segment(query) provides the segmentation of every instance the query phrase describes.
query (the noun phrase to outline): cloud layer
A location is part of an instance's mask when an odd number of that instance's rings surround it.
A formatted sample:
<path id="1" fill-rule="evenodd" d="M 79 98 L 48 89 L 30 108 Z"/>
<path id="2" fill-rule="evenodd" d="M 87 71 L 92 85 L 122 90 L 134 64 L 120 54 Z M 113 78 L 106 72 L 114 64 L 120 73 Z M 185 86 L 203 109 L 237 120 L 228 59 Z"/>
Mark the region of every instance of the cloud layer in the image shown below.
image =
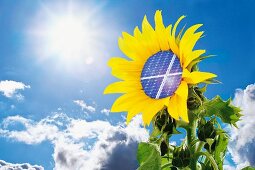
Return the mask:
<path id="1" fill-rule="evenodd" d="M 4 119 L 1 124 L 0 136 L 16 141 L 23 142 L 29 144 L 38 144 L 44 141 L 50 141 L 54 146 L 54 151 L 53 156 L 55 163 L 55 169 L 58 170 L 80 169 L 85 170 L 97 170 L 101 169 L 108 170 L 132 170 L 137 168 L 136 154 L 137 146 L 140 141 L 146 141 L 148 138 L 148 133 L 142 126 L 141 117 L 136 117 L 128 126 L 122 125 L 113 126 L 109 122 L 105 121 L 97 120 L 89 122 L 85 120 L 71 118 L 61 113 L 55 113 L 54 115 L 45 118 L 37 122 L 20 116 L 11 116 Z M 11 129 L 11 126 L 16 124 L 22 124 L 24 128 L 18 131 Z"/>
<path id="2" fill-rule="evenodd" d="M 254 124 L 255 116 L 255 84 L 251 84 L 246 87 L 247 88 L 243 90 L 241 89 L 237 89 L 233 100 L 233 104 L 240 107 L 242 110 L 243 117 L 240 118 L 243 119 L 237 123 L 239 124 L 237 124 L 239 128 L 232 128 L 231 131 L 231 139 L 232 139 L 230 143 L 229 150 L 235 163 L 237 164 L 237 169 L 241 169 L 241 168 L 249 165 L 254 166 L 255 166 L 255 151 L 254 153 L 255 147 L 255 122 Z"/>
<path id="3" fill-rule="evenodd" d="M 95 107 L 88 105 L 82 100 L 74 100 L 73 102 L 79 106 L 82 108 L 80 109 L 91 112 L 95 112 L 96 111 Z"/>
<path id="4" fill-rule="evenodd" d="M 23 90 L 27 88 L 31 88 L 30 87 L 29 85 L 25 85 L 24 83 L 20 82 L 18 82 L 10 80 L 3 80 L 5 81 L 0 81 L 0 92 L 2 92 L 4 96 L 8 98 L 12 98 L 14 97 L 18 99 L 19 100 L 21 100 L 25 97 L 19 93 L 18 92 L 19 90 Z"/>
<path id="5" fill-rule="evenodd" d="M 31 165 L 27 163 L 19 164 L 14 164 L 6 162 L 2 160 L 0 160 L 0 169 L 3 170 L 43 170 L 45 169 L 41 166 L 35 165 Z"/>

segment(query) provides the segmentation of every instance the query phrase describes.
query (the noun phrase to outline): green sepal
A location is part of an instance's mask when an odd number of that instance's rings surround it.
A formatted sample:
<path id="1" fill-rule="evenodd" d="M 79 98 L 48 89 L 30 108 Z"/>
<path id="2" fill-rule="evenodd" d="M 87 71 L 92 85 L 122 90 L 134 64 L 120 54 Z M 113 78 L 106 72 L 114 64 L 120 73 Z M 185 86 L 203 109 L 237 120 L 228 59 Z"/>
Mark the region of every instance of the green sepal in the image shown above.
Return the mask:
<path id="1" fill-rule="evenodd" d="M 209 55 L 207 56 L 202 56 L 192 61 L 187 67 L 188 70 L 197 71 L 197 67 L 196 69 L 198 63 L 205 59 L 210 58 L 216 56 L 214 55 Z"/>
<path id="2" fill-rule="evenodd" d="M 173 154 L 172 165 L 176 167 L 182 168 L 187 167 L 190 163 L 191 158 L 191 154 L 189 149 L 188 147 L 183 145 L 184 146 L 177 147 L 174 149 Z"/>
<path id="3" fill-rule="evenodd" d="M 213 146 L 213 145 L 215 141 L 215 139 L 207 138 L 206 137 L 206 141 L 209 147 L 208 149 L 210 153 L 211 153 L 213 149 L 216 149 L 211 147 Z"/>
<path id="4" fill-rule="evenodd" d="M 205 81 L 202 83 L 211 84 L 222 84 L 222 82 L 218 80 L 214 79 L 209 79 Z"/>

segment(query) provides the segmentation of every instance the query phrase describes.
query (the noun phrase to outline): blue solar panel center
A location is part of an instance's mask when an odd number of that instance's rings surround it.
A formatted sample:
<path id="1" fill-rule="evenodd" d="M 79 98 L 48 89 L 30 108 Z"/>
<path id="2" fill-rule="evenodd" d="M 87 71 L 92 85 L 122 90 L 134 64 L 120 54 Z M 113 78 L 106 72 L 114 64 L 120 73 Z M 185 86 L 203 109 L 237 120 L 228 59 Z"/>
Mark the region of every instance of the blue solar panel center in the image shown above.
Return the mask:
<path id="1" fill-rule="evenodd" d="M 182 71 L 182 69 L 179 58 L 171 51 L 161 51 L 153 55 L 145 62 L 141 75 L 141 83 L 144 91 L 146 95 L 154 99 L 159 99 L 167 97 L 172 96 L 179 86 L 181 82 L 183 69 Z"/>

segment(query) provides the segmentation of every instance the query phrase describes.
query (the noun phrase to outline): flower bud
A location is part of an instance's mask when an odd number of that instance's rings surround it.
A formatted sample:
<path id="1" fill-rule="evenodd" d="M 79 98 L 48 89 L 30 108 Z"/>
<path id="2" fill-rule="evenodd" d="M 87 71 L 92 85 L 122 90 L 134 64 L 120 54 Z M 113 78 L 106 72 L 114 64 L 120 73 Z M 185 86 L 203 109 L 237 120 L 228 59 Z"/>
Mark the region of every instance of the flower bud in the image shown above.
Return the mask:
<path id="1" fill-rule="evenodd" d="M 216 131 L 214 127 L 214 124 L 210 121 L 206 122 L 206 123 L 199 126 L 197 134 L 200 141 L 202 141 L 206 142 L 207 137 L 208 138 L 213 139 L 216 137 Z"/>
<path id="2" fill-rule="evenodd" d="M 189 110 L 194 110 L 198 108 L 201 104 L 199 100 L 195 97 L 189 97 L 187 101 L 187 106 Z"/>
<path id="3" fill-rule="evenodd" d="M 168 151 L 168 146 L 165 140 L 163 140 L 160 145 L 161 156 L 164 156 Z"/>
<path id="4" fill-rule="evenodd" d="M 163 126 L 165 125 L 166 119 L 168 119 L 166 115 L 164 114 L 158 114 L 155 120 L 155 126 L 159 128 L 158 129 L 161 131 Z"/>
<path id="5" fill-rule="evenodd" d="M 190 163 L 191 156 L 190 151 L 187 147 L 184 147 L 183 146 L 175 148 L 173 152 L 173 156 L 172 165 L 179 168 L 183 168 L 189 165 Z"/>
<path id="6" fill-rule="evenodd" d="M 155 120 L 155 126 L 158 127 L 159 130 L 165 132 L 163 133 L 167 133 L 168 135 L 173 133 L 176 127 L 176 123 L 174 119 L 171 116 L 170 118 L 168 111 L 167 113 L 167 109 L 165 109 L 164 112 L 158 115 L 157 116 Z"/>
<path id="7" fill-rule="evenodd" d="M 189 110 L 194 110 L 199 108 L 204 100 L 205 100 L 205 98 L 203 94 L 205 91 L 206 87 L 201 88 L 197 87 L 192 87 L 189 92 L 189 97 L 187 101 L 187 103 Z"/>

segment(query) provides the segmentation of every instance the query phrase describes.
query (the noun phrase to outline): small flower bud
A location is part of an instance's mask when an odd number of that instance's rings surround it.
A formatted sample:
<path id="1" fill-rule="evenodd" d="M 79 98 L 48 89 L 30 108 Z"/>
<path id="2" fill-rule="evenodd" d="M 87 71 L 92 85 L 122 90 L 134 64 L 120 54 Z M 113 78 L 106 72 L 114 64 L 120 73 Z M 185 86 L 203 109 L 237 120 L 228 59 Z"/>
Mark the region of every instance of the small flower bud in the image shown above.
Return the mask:
<path id="1" fill-rule="evenodd" d="M 168 135 L 173 133 L 174 129 L 176 128 L 176 124 L 175 120 L 171 117 L 170 118 L 168 111 L 167 113 L 167 109 L 165 109 L 164 112 L 158 115 L 157 116 L 155 120 L 155 126 L 158 127 L 159 130 L 165 132 L 163 133 L 167 133 Z"/>
<path id="2" fill-rule="evenodd" d="M 168 146 L 165 140 L 163 140 L 160 145 L 161 156 L 164 156 L 168 151 Z"/>
<path id="3" fill-rule="evenodd" d="M 199 100 L 197 98 L 193 97 L 189 97 L 187 101 L 187 105 L 189 110 L 194 110 L 198 108 L 201 104 Z"/>
<path id="4" fill-rule="evenodd" d="M 191 156 L 190 151 L 187 147 L 180 146 L 182 147 L 179 147 L 175 148 L 173 152 L 173 156 L 172 165 L 176 167 L 183 168 L 189 165 L 190 163 Z"/>
<path id="5" fill-rule="evenodd" d="M 200 141 L 202 141 L 206 142 L 207 137 L 208 138 L 213 139 L 216 137 L 216 131 L 212 122 L 210 121 L 206 122 L 206 123 L 199 126 L 197 134 Z"/>

